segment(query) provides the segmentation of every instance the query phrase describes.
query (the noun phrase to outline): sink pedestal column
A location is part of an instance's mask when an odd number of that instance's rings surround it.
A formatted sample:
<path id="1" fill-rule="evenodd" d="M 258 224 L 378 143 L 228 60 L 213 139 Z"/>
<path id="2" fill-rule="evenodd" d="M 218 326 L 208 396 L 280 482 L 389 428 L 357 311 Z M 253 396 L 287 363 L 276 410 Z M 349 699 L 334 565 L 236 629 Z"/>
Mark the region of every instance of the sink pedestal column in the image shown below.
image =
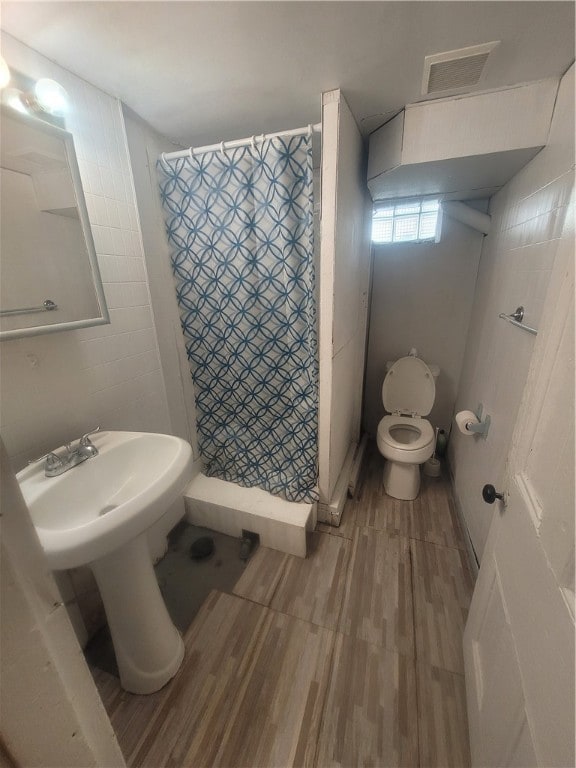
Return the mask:
<path id="1" fill-rule="evenodd" d="M 150 694 L 162 688 L 178 671 L 184 656 L 184 646 L 181 636 L 172 622 L 159 589 L 152 564 L 146 532 L 125 545 L 90 565 L 96 579 L 103 601 L 114 646 L 122 687 L 127 691 L 138 694 Z"/>

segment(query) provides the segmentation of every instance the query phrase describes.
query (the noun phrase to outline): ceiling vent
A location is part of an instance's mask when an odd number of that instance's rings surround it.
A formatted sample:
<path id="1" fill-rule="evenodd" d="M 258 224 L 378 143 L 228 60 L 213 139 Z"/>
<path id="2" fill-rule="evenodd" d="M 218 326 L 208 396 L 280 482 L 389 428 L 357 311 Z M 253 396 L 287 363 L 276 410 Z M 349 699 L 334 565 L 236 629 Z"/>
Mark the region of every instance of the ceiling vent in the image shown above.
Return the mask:
<path id="1" fill-rule="evenodd" d="M 425 58 L 425 63 L 422 90 L 423 96 L 442 92 L 466 89 L 476 85 L 480 82 L 483 76 L 487 60 L 492 50 L 498 45 L 498 41 L 432 55 Z"/>

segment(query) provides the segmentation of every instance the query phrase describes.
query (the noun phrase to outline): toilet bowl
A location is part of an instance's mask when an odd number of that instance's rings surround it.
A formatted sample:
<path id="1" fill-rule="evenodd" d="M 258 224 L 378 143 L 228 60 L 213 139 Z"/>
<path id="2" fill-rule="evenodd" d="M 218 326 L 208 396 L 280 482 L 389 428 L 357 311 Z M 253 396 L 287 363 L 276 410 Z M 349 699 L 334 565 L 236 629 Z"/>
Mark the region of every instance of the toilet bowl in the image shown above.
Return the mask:
<path id="1" fill-rule="evenodd" d="M 435 387 L 434 376 L 430 368 L 419 358 L 410 356 L 399 359 L 391 366 L 385 378 L 382 389 L 384 407 L 389 413 L 379 423 L 377 433 L 377 446 L 385 461 L 383 479 L 386 494 L 398 499 L 411 500 L 417 497 L 420 487 L 420 466 L 431 457 L 434 449 L 434 429 L 428 420 L 423 417 L 429 414 L 435 400 Z"/>

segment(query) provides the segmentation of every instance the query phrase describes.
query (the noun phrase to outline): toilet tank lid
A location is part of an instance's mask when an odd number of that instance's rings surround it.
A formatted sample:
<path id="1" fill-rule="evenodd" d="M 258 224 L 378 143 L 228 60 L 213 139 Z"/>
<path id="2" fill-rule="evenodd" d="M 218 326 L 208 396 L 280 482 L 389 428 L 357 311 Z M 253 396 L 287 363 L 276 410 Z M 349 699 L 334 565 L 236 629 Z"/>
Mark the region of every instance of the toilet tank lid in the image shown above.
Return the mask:
<path id="1" fill-rule="evenodd" d="M 427 366 L 432 374 L 433 378 L 437 379 L 440 373 L 440 369 L 439 365 L 426 363 Z M 385 368 L 387 374 L 391 368 L 397 361 L 386 361 Z"/>
<path id="2" fill-rule="evenodd" d="M 430 369 L 421 359 L 409 356 L 401 358 L 394 363 L 386 375 L 382 388 L 382 396 L 385 409 L 390 413 L 406 413 L 424 416 L 430 414 L 435 398 L 435 385 L 434 378 Z"/>

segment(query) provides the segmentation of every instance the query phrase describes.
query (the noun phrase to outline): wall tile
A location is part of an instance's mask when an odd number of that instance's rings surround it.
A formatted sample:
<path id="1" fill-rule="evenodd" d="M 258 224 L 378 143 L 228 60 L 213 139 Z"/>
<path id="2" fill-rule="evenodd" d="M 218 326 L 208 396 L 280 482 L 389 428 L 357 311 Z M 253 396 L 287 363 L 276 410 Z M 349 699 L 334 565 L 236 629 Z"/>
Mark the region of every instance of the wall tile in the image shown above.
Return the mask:
<path id="1" fill-rule="evenodd" d="M 487 440 L 470 439 L 453 430 L 450 447 L 450 457 L 456 491 L 477 555 L 481 557 L 492 518 L 478 490 L 488 481 L 498 487 L 504 482 L 506 460 L 531 359 L 535 337 L 498 319 L 499 312 L 511 313 L 519 304 L 525 307 L 525 323 L 538 327 L 545 301 L 550 277 L 574 186 L 574 65 L 561 81 L 547 146 L 491 200 L 492 230 L 484 240 L 473 311 L 456 410 L 475 408 L 480 401 L 493 420 Z"/>
<path id="2" fill-rule="evenodd" d="M 194 392 L 181 330 L 167 241 L 164 232 L 164 224 L 153 160 L 162 152 L 177 148 L 126 109 L 125 115 L 126 131 L 132 157 L 134 172 L 134 183 L 140 213 L 141 229 L 135 225 L 137 218 L 136 209 L 132 202 L 128 201 L 128 209 L 132 230 L 124 235 L 128 235 L 129 253 L 137 255 L 130 263 L 134 268 L 134 280 L 139 279 L 138 263 L 143 270 L 145 260 L 157 334 L 172 424 L 178 435 L 191 442 L 195 457 L 199 457 L 196 440 Z M 135 350 L 146 349 L 147 340 L 144 336 L 133 342 Z M 124 177 L 128 188 L 132 189 L 132 177 Z M 158 416 L 151 410 L 149 414 L 152 424 Z M 142 245 L 142 239 L 145 244 L 145 254 Z"/>
<path id="3" fill-rule="evenodd" d="M 20 469 L 28 459 L 78 436 L 99 423 L 103 428 L 172 431 L 152 314 L 121 108 L 118 101 L 6 35 L 2 35 L 3 54 L 11 66 L 33 77 L 51 77 L 62 83 L 68 92 L 72 106 L 67 127 L 73 133 L 94 241 L 111 317 L 109 325 L 32 338 L 3 342 L 0 346 L 2 370 L 2 403 L 0 409 L 0 428 L 15 469 Z"/>

